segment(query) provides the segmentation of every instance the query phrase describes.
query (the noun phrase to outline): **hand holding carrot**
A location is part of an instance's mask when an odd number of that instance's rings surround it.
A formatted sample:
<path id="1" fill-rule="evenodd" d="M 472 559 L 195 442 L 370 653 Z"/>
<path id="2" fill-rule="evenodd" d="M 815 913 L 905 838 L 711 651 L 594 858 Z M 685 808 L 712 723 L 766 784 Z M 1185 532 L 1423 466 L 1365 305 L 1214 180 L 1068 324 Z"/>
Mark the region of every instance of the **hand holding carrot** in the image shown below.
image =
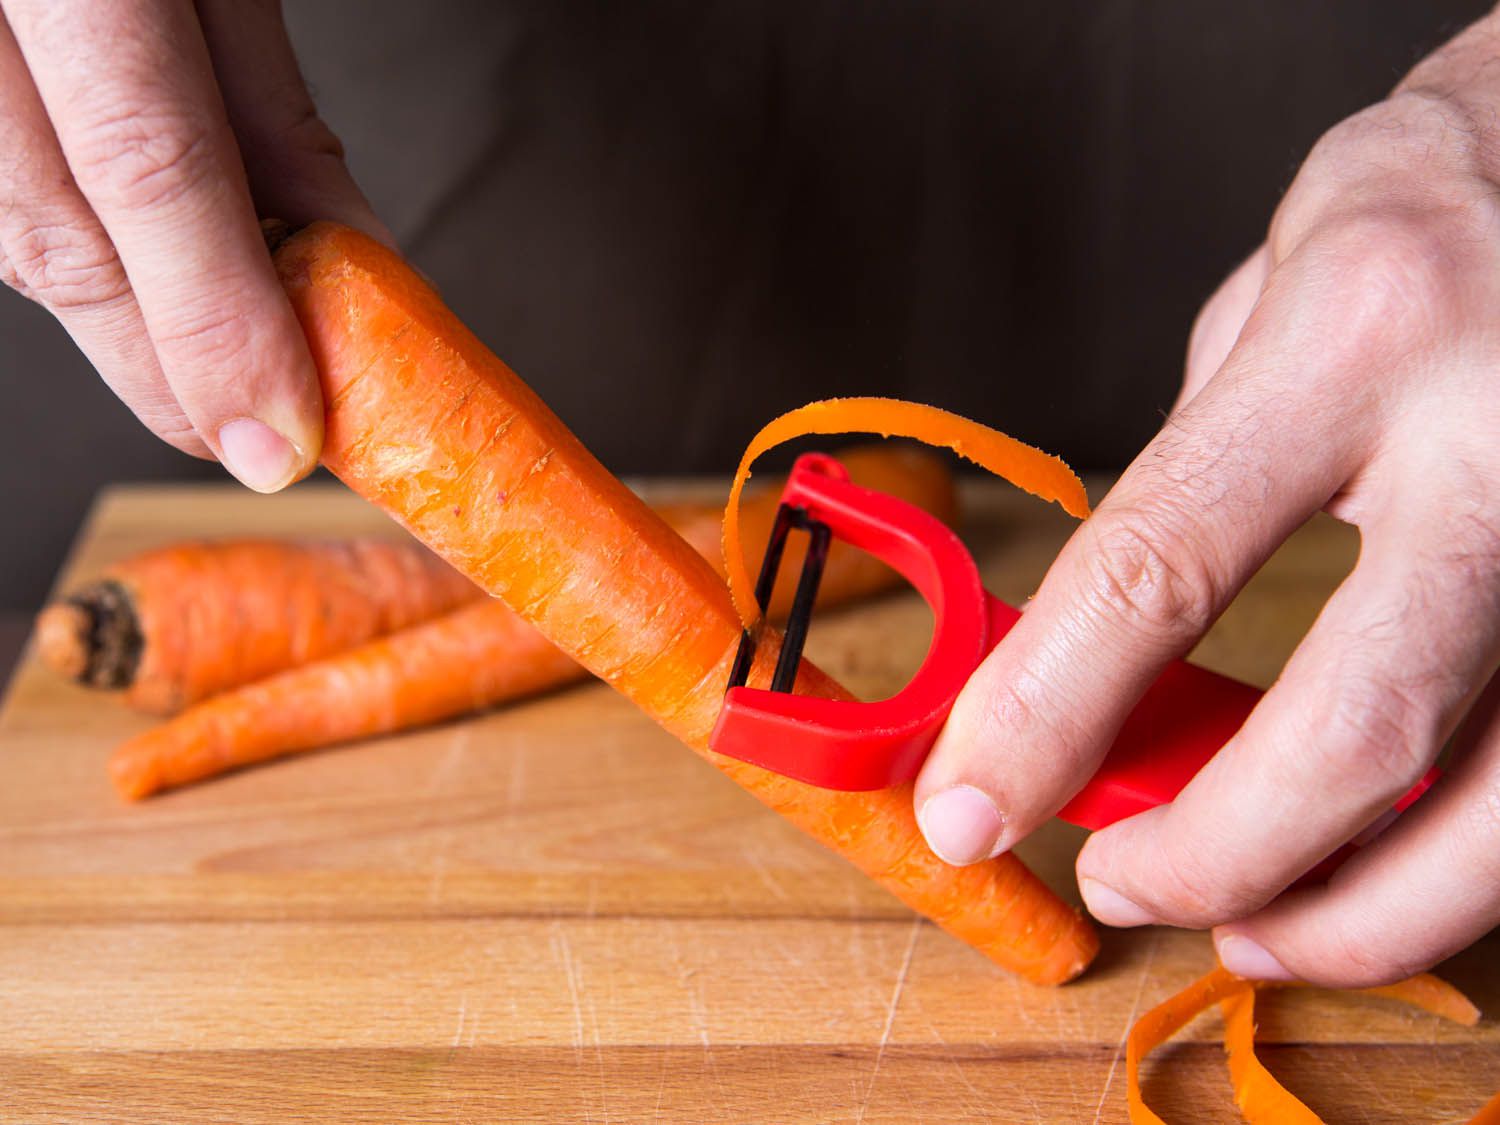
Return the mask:
<path id="1" fill-rule="evenodd" d="M 162 439 L 194 456 L 217 457 L 240 481 L 260 491 L 274 491 L 312 470 L 322 444 L 322 407 L 314 366 L 265 253 L 255 207 L 292 219 L 332 217 L 390 239 L 348 174 L 337 139 L 317 117 L 275 4 L 237 0 L 2 0 L 0 17 L 0 280 L 52 311 L 118 396 Z"/>

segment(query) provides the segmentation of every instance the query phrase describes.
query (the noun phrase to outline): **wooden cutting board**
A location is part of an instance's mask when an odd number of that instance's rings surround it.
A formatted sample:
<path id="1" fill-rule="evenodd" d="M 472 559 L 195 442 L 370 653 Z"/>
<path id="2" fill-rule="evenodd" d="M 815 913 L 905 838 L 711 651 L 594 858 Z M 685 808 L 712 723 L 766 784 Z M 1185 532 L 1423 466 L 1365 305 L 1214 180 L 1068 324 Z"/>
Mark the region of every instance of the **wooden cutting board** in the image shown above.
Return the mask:
<path id="1" fill-rule="evenodd" d="M 39 1122 L 843 1122 L 1124 1122 L 1123 1037 L 1134 1017 L 1211 966 L 1207 937 L 1162 929 L 1107 933 L 1097 966 L 1080 982 L 1054 991 L 1021 983 L 925 922 L 763 808 L 604 688 L 595 685 L 436 729 L 304 756 L 125 808 L 112 797 L 103 769 L 111 746 L 144 723 L 109 700 L 51 680 L 29 655 L 20 663 L 0 719 L 0 1121 Z M 1264 1057 L 1288 1085 L 1334 1122 L 1460 1121 L 1500 1085 L 1500 1028 L 1461 1029 L 1371 998 L 1300 994 L 1263 1004 Z M 314 484 L 269 499 L 226 487 L 122 488 L 106 493 L 92 513 L 60 582 L 69 587 L 115 557 L 190 535 L 396 533 L 383 517 L 345 493 Z M 1350 530 L 1320 519 L 1280 552 L 1205 642 L 1199 657 L 1218 669 L 1267 684 L 1356 553 Z M 925 650 L 926 609 L 906 594 L 816 622 L 810 653 L 860 692 L 896 688 Z M 997 594 L 1024 599 L 1069 529 L 1067 518 L 998 484 L 967 487 L 968 538 Z M 1151 1060 L 1146 1094 L 1169 1122 L 1234 1120 L 1213 1014 Z M 1484 1007 L 1500 1010 L 1500 946 L 1493 937 L 1443 968 Z M 1021 850 L 1058 888 L 1066 888 L 1080 833 L 1054 824 Z M 656 497 L 719 496 L 720 486 L 681 483 L 644 488 Z"/>

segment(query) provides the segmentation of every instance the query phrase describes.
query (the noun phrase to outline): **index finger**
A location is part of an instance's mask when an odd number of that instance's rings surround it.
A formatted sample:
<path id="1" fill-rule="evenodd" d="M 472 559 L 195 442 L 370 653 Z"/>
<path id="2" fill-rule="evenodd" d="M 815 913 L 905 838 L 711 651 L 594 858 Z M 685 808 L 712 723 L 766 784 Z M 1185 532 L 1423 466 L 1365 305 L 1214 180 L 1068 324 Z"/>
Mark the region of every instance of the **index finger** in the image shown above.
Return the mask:
<path id="1" fill-rule="evenodd" d="M 316 374 L 305 341 L 266 254 L 239 155 L 217 87 L 202 33 L 191 4 L 134 0 L 5 0 L 4 8 L 77 183 L 119 252 L 167 382 L 206 445 L 244 482 L 266 492 L 282 486 L 313 468 L 322 444 L 322 414 Z"/>

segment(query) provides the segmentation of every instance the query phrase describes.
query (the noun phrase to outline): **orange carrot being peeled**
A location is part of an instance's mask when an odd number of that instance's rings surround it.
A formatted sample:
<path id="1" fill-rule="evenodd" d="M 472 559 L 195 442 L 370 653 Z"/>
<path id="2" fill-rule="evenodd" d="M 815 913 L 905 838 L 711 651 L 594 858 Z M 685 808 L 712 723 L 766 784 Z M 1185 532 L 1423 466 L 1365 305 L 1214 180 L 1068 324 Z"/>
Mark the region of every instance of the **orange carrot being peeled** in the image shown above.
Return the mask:
<path id="1" fill-rule="evenodd" d="M 109 767 L 116 788 L 125 799 L 135 799 L 263 761 L 336 743 L 416 727 L 564 686 L 587 677 L 587 671 L 558 650 L 502 602 L 490 599 L 200 702 L 169 721 L 128 740 L 111 756 Z M 922 451 L 891 447 L 862 447 L 841 456 L 854 481 L 900 497 L 948 522 L 957 514 L 952 475 L 938 459 Z M 865 554 L 842 544 L 828 554 L 819 602 L 829 606 L 869 594 L 896 581 L 897 575 Z M 717 505 L 683 504 L 657 508 L 700 552 L 720 561 L 720 510 Z M 764 549 L 779 502 L 779 484 L 747 500 L 744 510 L 751 544 Z"/>
<path id="2" fill-rule="evenodd" d="M 468 331 L 416 272 L 385 247 L 351 230 L 320 222 L 280 242 L 274 261 L 320 371 L 327 410 L 324 463 L 351 488 L 391 513 L 444 558 L 534 624 L 551 642 L 617 689 L 770 806 L 850 860 L 912 907 L 1001 964 L 1038 982 L 1060 983 L 1082 971 L 1098 948 L 1093 928 L 1010 855 L 961 869 L 947 866 L 926 848 L 914 819 L 910 786 L 872 793 L 831 793 L 713 754 L 707 748 L 742 629 L 724 580 L 707 561 L 597 462 L 530 389 Z M 804 662 L 798 691 L 847 698 L 830 678 Z M 779 638 L 767 629 L 750 682 L 767 684 Z"/>
<path id="3" fill-rule="evenodd" d="M 44 662 L 61 674 L 93 688 L 124 689 L 126 703 L 149 713 L 170 714 L 200 699 L 441 614 L 483 596 L 480 589 L 416 542 L 363 539 L 327 543 L 250 540 L 187 543 L 147 552 L 108 568 L 99 580 L 44 609 L 37 620 L 38 650 Z"/>

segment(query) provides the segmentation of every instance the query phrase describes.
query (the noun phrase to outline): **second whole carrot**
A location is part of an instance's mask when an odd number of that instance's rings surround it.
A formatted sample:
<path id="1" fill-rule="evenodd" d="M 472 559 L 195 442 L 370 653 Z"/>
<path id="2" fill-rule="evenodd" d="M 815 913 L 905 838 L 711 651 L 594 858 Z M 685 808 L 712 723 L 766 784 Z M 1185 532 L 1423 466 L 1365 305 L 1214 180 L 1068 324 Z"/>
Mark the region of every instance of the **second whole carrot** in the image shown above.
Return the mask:
<path id="1" fill-rule="evenodd" d="M 475 585 L 416 542 L 357 539 L 328 542 L 296 542 L 246 539 L 182 543 L 146 552 L 108 567 L 97 581 L 44 608 L 37 621 L 38 649 L 44 662 L 59 673 L 92 688 L 123 691 L 126 703 L 150 714 L 171 714 L 201 699 L 433 617 L 484 596 Z"/>

